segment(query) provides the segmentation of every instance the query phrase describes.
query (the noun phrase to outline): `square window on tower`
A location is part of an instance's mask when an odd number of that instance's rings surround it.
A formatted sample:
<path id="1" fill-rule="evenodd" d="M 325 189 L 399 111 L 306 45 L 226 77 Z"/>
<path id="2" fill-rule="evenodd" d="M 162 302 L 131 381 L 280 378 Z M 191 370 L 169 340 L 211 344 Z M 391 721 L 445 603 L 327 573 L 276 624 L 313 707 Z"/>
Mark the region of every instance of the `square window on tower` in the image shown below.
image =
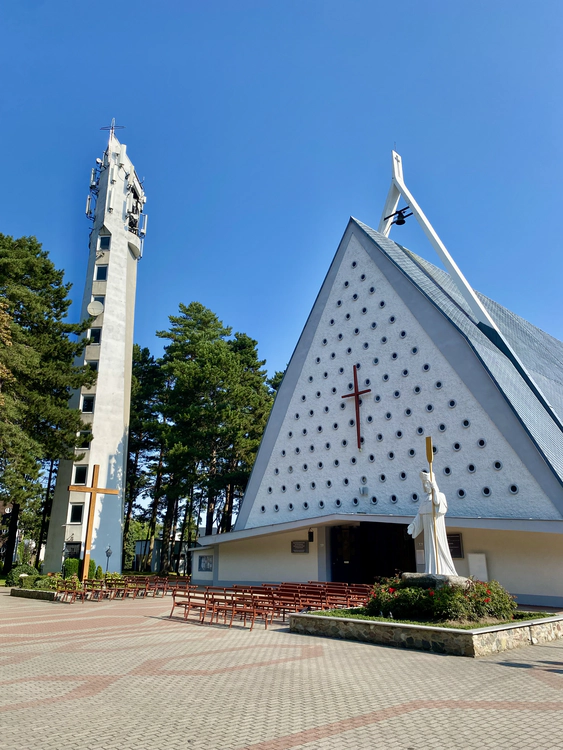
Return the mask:
<path id="1" fill-rule="evenodd" d="M 87 431 L 81 431 L 79 434 L 78 448 L 86 450 L 91 448 L 90 447 L 92 437 L 91 433 Z"/>
<path id="2" fill-rule="evenodd" d="M 92 328 L 89 333 L 90 343 L 91 344 L 99 345 L 101 342 L 101 337 L 102 329 L 100 328 Z"/>
<path id="3" fill-rule="evenodd" d="M 69 523 L 74 524 L 78 524 L 82 523 L 83 516 L 83 512 L 84 504 L 71 504 L 70 509 L 70 518 Z M 76 468 L 82 468 L 81 466 Z"/>
<path id="4" fill-rule="evenodd" d="M 95 265 L 95 273 L 94 280 L 99 281 L 106 281 L 108 272 L 108 265 Z"/>
<path id="5" fill-rule="evenodd" d="M 84 396 L 82 403 L 82 413 L 93 413 L 94 409 L 95 397 L 93 396 Z"/>
<path id="6" fill-rule="evenodd" d="M 103 251 L 107 251 L 110 250 L 111 238 L 110 236 L 100 236 L 99 241 L 99 249 Z"/>
<path id="7" fill-rule="evenodd" d="M 78 485 L 82 484 L 82 486 L 86 484 L 87 479 L 88 465 L 80 465 L 75 467 L 74 478 L 74 483 Z"/>

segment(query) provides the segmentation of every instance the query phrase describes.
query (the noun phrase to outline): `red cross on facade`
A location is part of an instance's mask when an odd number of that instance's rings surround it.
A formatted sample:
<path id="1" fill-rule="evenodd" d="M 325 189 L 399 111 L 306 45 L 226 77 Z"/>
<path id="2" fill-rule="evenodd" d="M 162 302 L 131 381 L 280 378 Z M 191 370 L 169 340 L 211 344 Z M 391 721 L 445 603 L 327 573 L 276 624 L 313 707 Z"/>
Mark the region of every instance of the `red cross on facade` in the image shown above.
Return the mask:
<path id="1" fill-rule="evenodd" d="M 357 366 L 353 365 L 354 386 L 354 390 L 353 392 L 342 396 L 343 399 L 353 397 L 355 401 L 356 428 L 357 434 L 357 441 L 358 449 L 361 450 L 360 420 L 359 410 L 361 401 L 359 396 L 372 391 L 368 388 L 361 391 L 358 388 Z"/>

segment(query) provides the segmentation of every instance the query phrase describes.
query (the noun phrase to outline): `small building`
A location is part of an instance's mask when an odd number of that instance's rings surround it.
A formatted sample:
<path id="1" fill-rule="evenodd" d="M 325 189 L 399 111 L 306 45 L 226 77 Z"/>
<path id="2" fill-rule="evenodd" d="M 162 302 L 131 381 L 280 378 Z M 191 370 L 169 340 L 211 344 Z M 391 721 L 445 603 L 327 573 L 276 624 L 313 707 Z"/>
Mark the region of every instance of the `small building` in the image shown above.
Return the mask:
<path id="1" fill-rule="evenodd" d="M 446 519 L 450 545 L 458 573 L 501 582 L 521 603 L 563 606 L 563 344 L 489 298 L 473 291 L 439 240 L 450 274 L 389 239 L 390 217 L 384 215 L 378 231 L 351 217 L 288 366 L 265 431 L 234 531 L 201 539 L 193 554 L 193 581 L 217 585 L 307 580 L 370 582 L 376 577 L 424 567 L 424 539 L 412 540 L 405 530 L 416 514 L 421 492 L 420 471 L 426 468 L 425 437 L 433 436 L 435 476 L 450 505 Z M 436 235 L 402 182 L 402 167 L 393 181 L 431 238 Z M 398 195 L 391 194 L 383 214 L 397 215 Z"/>

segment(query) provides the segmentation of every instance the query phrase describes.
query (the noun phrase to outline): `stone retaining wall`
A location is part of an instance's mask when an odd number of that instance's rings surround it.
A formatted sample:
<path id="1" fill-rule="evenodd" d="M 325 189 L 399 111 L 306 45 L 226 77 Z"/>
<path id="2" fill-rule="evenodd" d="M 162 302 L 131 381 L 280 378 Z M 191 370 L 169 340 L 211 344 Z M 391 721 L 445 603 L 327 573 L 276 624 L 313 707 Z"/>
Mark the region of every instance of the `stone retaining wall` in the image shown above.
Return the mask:
<path id="1" fill-rule="evenodd" d="M 409 648 L 461 656 L 478 657 L 515 648 L 543 643 L 563 638 L 563 616 L 523 621 L 513 624 L 466 630 L 373 621 L 348 618 L 318 616 L 310 614 L 291 614 L 289 620 L 291 632 L 374 643 L 403 648 Z"/>
<path id="2" fill-rule="evenodd" d="M 51 590 L 22 589 L 20 588 L 11 588 L 11 596 L 40 600 L 47 601 L 55 601 L 55 596 L 56 592 Z"/>

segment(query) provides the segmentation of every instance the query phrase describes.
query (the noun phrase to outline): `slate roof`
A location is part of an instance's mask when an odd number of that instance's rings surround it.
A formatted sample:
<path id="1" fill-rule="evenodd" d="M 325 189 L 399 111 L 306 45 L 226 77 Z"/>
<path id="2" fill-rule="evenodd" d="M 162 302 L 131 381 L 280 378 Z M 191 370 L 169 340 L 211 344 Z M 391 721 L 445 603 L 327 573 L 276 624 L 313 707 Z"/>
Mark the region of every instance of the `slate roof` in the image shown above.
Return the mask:
<path id="1" fill-rule="evenodd" d="M 477 292 L 478 297 L 521 362 L 525 370 L 524 377 L 513 362 L 477 326 L 477 321 L 449 274 L 357 220 L 351 219 L 410 280 L 422 293 L 426 295 L 465 337 L 514 411 L 541 453 L 563 485 L 563 343 L 549 335 L 494 301 Z M 536 383 L 556 414 L 552 415 L 527 381 L 526 374 Z"/>

